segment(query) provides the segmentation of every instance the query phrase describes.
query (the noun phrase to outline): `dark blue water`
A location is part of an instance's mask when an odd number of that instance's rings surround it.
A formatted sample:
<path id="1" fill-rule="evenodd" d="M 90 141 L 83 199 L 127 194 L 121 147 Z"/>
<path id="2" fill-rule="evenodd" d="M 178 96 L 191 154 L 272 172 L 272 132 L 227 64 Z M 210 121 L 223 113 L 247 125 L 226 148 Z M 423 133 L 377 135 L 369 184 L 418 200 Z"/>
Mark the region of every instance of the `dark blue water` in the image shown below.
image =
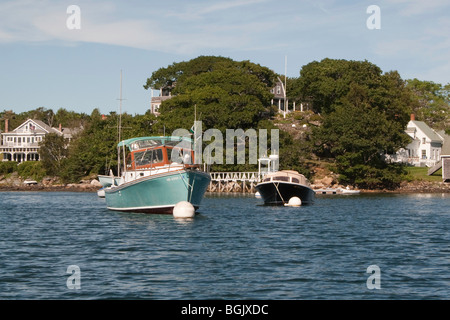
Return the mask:
<path id="1" fill-rule="evenodd" d="M 181 221 L 169 215 L 153 215 L 122 213 L 107 211 L 104 200 L 91 193 L 0 192 L 0 299 L 294 299 L 450 299 L 450 194 L 318 196 L 314 205 L 297 208 L 260 206 L 262 200 L 249 196 L 207 196 L 198 215 L 194 219 Z M 380 271 L 378 284 L 380 289 L 368 289 L 367 280 L 373 275 L 366 270 L 371 265 L 377 265 Z M 69 289 L 67 281 L 73 274 L 66 271 L 71 264 L 79 267 L 78 277 L 80 289 Z"/>

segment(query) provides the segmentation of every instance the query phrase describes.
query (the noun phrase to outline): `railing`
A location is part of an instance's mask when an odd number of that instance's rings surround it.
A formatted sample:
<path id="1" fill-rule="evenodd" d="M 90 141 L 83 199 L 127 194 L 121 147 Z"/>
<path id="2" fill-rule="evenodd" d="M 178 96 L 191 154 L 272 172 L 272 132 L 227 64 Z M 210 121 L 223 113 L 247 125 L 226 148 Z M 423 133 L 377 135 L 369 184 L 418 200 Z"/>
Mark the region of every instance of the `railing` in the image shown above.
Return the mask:
<path id="1" fill-rule="evenodd" d="M 259 182 L 264 174 L 257 172 L 210 172 L 211 178 L 212 181 L 229 182 L 236 182 L 240 181 L 245 182 Z"/>
<path id="2" fill-rule="evenodd" d="M 414 166 L 421 166 L 432 167 L 442 160 L 438 157 L 437 161 L 436 159 L 432 159 L 416 157 L 409 157 L 401 155 L 385 155 L 387 161 L 391 162 L 402 163 L 407 163 Z"/>
<path id="3" fill-rule="evenodd" d="M 30 147 L 39 147 L 39 143 L 38 142 L 30 143 L 24 142 L 20 143 L 16 142 L 5 142 L 0 146 L 3 147 L 19 147 L 23 148 Z"/>

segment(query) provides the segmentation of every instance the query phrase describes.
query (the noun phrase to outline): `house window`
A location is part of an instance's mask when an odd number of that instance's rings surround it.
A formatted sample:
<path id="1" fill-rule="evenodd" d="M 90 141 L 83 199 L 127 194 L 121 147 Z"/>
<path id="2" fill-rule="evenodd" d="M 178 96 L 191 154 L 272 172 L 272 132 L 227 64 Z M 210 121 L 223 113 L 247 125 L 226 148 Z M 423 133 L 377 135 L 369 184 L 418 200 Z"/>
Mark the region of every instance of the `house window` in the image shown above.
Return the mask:
<path id="1" fill-rule="evenodd" d="M 426 142 L 426 138 L 422 138 L 422 144 L 425 144 Z"/>
<path id="2" fill-rule="evenodd" d="M 426 150 L 422 150 L 422 159 L 426 159 L 427 158 L 426 154 Z"/>
<path id="3" fill-rule="evenodd" d="M 281 92 L 281 87 L 279 86 L 275 87 L 277 88 L 277 94 L 280 94 Z"/>

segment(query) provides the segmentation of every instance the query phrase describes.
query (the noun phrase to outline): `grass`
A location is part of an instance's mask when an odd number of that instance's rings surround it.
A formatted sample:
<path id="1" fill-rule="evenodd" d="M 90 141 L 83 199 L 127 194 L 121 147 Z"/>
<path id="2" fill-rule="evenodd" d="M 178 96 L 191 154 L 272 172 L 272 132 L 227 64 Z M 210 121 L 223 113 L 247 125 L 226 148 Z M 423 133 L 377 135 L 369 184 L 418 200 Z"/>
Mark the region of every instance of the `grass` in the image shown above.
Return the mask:
<path id="1" fill-rule="evenodd" d="M 438 182 L 442 182 L 442 168 L 430 176 L 428 174 L 428 167 L 407 167 L 406 169 L 408 173 L 408 180 L 413 181 L 423 181 Z"/>

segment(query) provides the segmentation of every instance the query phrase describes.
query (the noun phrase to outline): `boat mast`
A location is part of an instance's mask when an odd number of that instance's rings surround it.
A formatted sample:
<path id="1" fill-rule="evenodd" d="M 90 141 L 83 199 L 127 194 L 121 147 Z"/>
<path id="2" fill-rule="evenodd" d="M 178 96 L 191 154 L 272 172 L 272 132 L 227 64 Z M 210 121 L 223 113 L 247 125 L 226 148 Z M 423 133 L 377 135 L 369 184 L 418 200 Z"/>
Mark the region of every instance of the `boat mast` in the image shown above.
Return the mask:
<path id="1" fill-rule="evenodd" d="M 118 141 L 120 144 L 121 140 L 121 136 L 122 126 L 121 120 L 122 122 L 122 69 L 120 72 L 120 89 L 119 108 L 119 113 L 118 132 Z M 120 168 L 121 164 L 120 153 L 120 147 L 118 147 L 118 165 L 117 176 L 121 177 L 120 176 Z"/>

